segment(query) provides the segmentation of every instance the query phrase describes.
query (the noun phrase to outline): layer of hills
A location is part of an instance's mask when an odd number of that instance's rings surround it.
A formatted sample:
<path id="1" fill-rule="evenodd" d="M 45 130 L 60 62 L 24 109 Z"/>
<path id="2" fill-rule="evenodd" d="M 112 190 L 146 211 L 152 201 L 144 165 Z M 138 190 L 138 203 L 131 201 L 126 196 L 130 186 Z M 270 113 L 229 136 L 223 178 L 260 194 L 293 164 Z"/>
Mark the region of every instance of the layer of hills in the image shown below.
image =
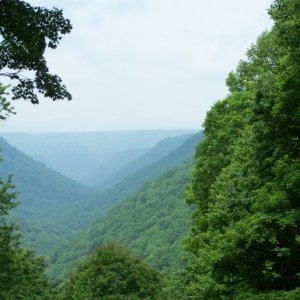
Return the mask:
<path id="1" fill-rule="evenodd" d="M 81 232 L 74 240 L 59 248 L 53 255 L 50 262 L 49 274 L 53 278 L 57 278 L 62 277 L 70 272 L 78 262 L 82 261 L 86 255 L 94 251 L 98 245 L 109 243 L 117 243 L 127 247 L 143 258 L 156 268 L 162 271 L 169 271 L 183 267 L 185 253 L 183 249 L 182 242 L 190 227 L 191 223 L 191 213 L 192 209 L 185 203 L 183 195 L 185 186 L 189 182 L 192 165 L 192 161 L 181 164 L 175 168 L 166 172 L 162 175 L 144 184 L 137 193 L 131 196 L 109 211 L 104 218 L 100 219 L 87 229 Z"/>
<path id="2" fill-rule="evenodd" d="M 21 203 L 15 212 L 15 217 L 20 225 L 24 236 L 24 244 L 41 254 L 49 256 L 56 249 L 62 248 L 77 235 L 80 230 L 90 230 L 89 226 L 104 217 L 109 210 L 123 201 L 129 196 L 133 196 L 146 181 L 151 180 L 181 163 L 192 159 L 195 147 L 201 138 L 201 134 L 187 135 L 169 138 L 161 141 L 151 149 L 142 153 L 127 164 L 121 163 L 116 169 L 115 175 L 123 170 L 127 170 L 130 175 L 124 178 L 120 177 L 118 183 L 105 190 L 84 186 L 75 181 L 67 178 L 43 164 L 35 161 L 7 143 L 4 139 L 0 138 L 1 155 L 4 159 L 0 175 L 5 177 L 9 173 L 15 173 L 14 179 L 19 193 L 18 199 Z"/>
<path id="3" fill-rule="evenodd" d="M 76 180 L 80 182 L 118 153 L 134 150 L 148 150 L 154 147 L 160 141 L 167 138 L 188 134 L 195 133 L 195 130 L 189 130 L 181 129 L 179 130 L 158 130 L 124 131 L 90 132 L 50 133 L 1 133 L 1 136 L 5 138 L 7 142 L 14 146 L 35 160 L 45 163 L 49 167 L 59 172 L 68 177 Z M 137 152 L 133 159 L 140 154 Z"/>

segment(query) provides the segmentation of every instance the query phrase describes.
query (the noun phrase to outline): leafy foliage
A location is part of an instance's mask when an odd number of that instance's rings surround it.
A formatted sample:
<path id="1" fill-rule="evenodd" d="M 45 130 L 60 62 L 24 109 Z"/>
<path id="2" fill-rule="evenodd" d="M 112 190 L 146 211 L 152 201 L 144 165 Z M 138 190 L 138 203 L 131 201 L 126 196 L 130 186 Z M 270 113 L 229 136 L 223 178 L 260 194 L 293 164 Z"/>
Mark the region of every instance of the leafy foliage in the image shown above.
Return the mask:
<path id="1" fill-rule="evenodd" d="M 45 59 L 44 54 L 47 47 L 52 49 L 56 48 L 63 34 L 69 33 L 72 27 L 69 21 L 63 17 L 62 11 L 54 8 L 50 10 L 42 7 L 34 7 L 24 1 L 16 0 L 0 0 L 0 34 L 1 38 L 0 47 L 0 76 L 7 76 L 14 81 L 18 82 L 12 89 L 13 95 L 13 99 L 18 99 L 22 98 L 28 100 L 34 104 L 39 103 L 38 97 L 36 91 L 54 100 L 66 98 L 70 100 L 71 96 L 58 76 L 50 74 Z M 33 79 L 26 77 L 21 73 L 24 71 L 29 71 L 35 75 Z"/>
<path id="2" fill-rule="evenodd" d="M 197 164 L 193 174 L 192 184 L 187 193 L 187 201 L 197 206 L 193 219 L 192 229 L 186 244 L 188 250 L 195 255 L 190 266 L 187 280 L 190 299 L 295 299 L 299 296 L 300 274 L 299 228 L 300 223 L 299 192 L 300 181 L 299 138 L 300 126 L 299 71 L 299 24 L 300 8 L 297 0 L 277 0 L 271 8 L 270 13 L 276 23 L 271 32 L 262 34 L 248 52 L 248 61 L 241 61 L 236 71 L 230 74 L 227 81 L 231 94 L 224 100 L 217 103 L 208 114 L 205 123 L 205 137 L 197 150 Z"/>
<path id="3" fill-rule="evenodd" d="M 83 299 L 89 300 L 106 299 L 154 299 L 159 299 L 159 295 L 161 291 L 161 286 L 159 273 L 138 258 L 129 253 L 127 249 L 111 244 L 97 247 L 96 252 L 87 258 L 70 277 L 64 286 L 62 299 L 72 299 L 76 300 Z"/>

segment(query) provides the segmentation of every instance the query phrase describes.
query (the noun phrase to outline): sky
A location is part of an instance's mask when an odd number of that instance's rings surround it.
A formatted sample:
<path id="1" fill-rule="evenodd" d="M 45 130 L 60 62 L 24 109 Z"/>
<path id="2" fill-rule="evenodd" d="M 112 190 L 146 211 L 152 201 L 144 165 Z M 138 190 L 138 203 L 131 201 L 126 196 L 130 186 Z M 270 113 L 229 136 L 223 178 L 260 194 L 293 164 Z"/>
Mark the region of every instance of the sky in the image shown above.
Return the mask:
<path id="1" fill-rule="evenodd" d="M 235 69 L 240 59 L 244 59 L 246 51 L 262 32 L 273 25 L 267 13 L 272 0 L 98 0 L 30 0 L 31 5 L 62 8 L 65 16 L 69 18 L 74 27 L 70 35 L 64 36 L 58 48 L 46 52 L 46 58 L 51 72 L 60 76 L 73 97 L 72 101 L 55 101 L 40 98 L 40 105 L 34 105 L 18 99 L 13 104 L 18 114 L 0 124 L 0 132 L 16 131 L 45 132 L 121 130 L 148 129 L 170 129 L 187 128 L 200 129 L 207 112 L 216 101 L 225 97 L 229 93 L 224 83 L 228 73 Z"/>

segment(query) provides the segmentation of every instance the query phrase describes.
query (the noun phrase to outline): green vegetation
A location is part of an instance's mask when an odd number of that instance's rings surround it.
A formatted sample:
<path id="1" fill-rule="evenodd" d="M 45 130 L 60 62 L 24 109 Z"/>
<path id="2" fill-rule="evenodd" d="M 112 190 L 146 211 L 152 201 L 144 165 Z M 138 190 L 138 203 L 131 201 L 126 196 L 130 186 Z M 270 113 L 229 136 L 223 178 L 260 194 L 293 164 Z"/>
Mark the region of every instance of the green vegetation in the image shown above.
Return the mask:
<path id="1" fill-rule="evenodd" d="M 0 143 L 4 160 L 2 168 L 0 170 L 0 176 L 6 176 L 11 173 L 15 174 L 14 181 L 18 188 L 19 193 L 18 200 L 22 202 L 15 212 L 16 220 L 21 226 L 22 233 L 24 236 L 23 244 L 43 255 L 49 256 L 54 249 L 61 247 L 77 233 L 105 215 L 108 210 L 125 199 L 126 197 L 135 193 L 146 180 L 153 178 L 167 170 L 172 168 L 182 161 L 191 159 L 193 155 L 195 145 L 200 140 L 200 135 L 196 135 L 189 139 L 178 148 L 153 164 L 148 166 L 122 181 L 115 187 L 97 194 L 93 189 L 81 185 L 48 168 L 44 164 L 34 161 L 21 152 L 7 144 L 4 139 L 0 138 Z M 151 153 L 160 153 L 158 150 Z"/>
<path id="2" fill-rule="evenodd" d="M 160 276 L 158 272 L 138 258 L 129 253 L 127 249 L 111 244 L 99 246 L 94 253 L 85 260 L 82 264 L 78 266 L 76 271 L 72 273 L 63 288 L 62 299 L 79 300 L 83 299 L 87 300 L 108 299 L 129 299 L 136 300 L 141 299 L 150 300 L 160 299 L 161 287 Z"/>
<path id="3" fill-rule="evenodd" d="M 193 175 L 192 184 L 187 193 L 187 201 L 197 206 L 193 218 L 192 230 L 186 243 L 187 248 L 194 256 L 190 266 L 187 279 L 189 296 L 193 299 L 298 299 L 300 295 L 299 261 L 300 255 L 299 239 L 300 211 L 299 205 L 300 167 L 299 139 L 300 125 L 300 90 L 300 40 L 299 36 L 300 16 L 300 9 L 298 1 L 277 0 L 269 11 L 276 24 L 271 32 L 262 34 L 248 52 L 248 60 L 241 61 L 236 71 L 231 73 L 226 81 L 231 93 L 225 100 L 217 102 L 207 116 L 205 123 L 205 137 L 197 150 L 197 162 Z"/>
<path id="4" fill-rule="evenodd" d="M 223 101 L 218 101 L 208 113 L 205 122 L 205 136 L 196 151 L 196 161 L 191 182 L 186 191 L 186 200 L 192 207 L 187 206 L 183 199 L 184 186 L 190 182 L 191 160 L 195 144 L 199 142 L 202 134 L 193 136 L 168 154 L 148 165 L 138 168 L 112 188 L 98 195 L 99 202 L 92 198 L 82 202 L 82 197 L 91 191 L 31 160 L 1 139 L 3 151 L 7 164 L 16 167 L 16 181 L 19 186 L 24 204 L 18 211 L 25 226 L 38 237 L 39 221 L 43 228 L 40 232 L 49 234 L 55 245 L 55 238 L 47 230 L 48 221 L 56 214 L 52 221 L 62 225 L 59 221 L 66 220 L 63 228 L 52 227 L 59 230 L 66 229 L 67 234 L 99 218 L 92 226 L 81 232 L 72 242 L 64 242 L 51 258 L 50 274 L 52 278 L 62 277 L 77 267 L 62 284 L 60 291 L 51 287 L 44 273 L 44 261 L 20 247 L 20 236 L 8 215 L 11 209 L 17 206 L 10 176 L 6 181 L 0 179 L 0 298 L 5 300 L 24 299 L 125 299 L 282 300 L 300 299 L 300 68 L 300 6 L 298 0 L 276 0 L 269 10 L 275 24 L 271 31 L 263 33 L 249 50 L 247 60 L 241 61 L 235 71 L 229 74 L 227 81 L 230 93 Z M 0 94 L 1 119 L 5 119 L 12 111 L 10 105 L 3 97 L 5 89 L 1 87 Z M 4 163 L 0 175 L 4 178 L 11 169 Z M 131 254 L 123 247 L 127 247 L 137 255 L 145 259 L 147 263 Z M 30 223 L 30 216 L 35 214 L 37 223 Z M 188 256 L 180 243 L 184 238 Z M 21 5 L 26 5 L 21 1 L 12 1 Z M 183 256 L 189 260 L 187 267 Z M 110 242 L 122 244 L 118 247 Z M 113 206 L 103 219 L 104 214 Z M 163 271 L 163 277 L 157 270 Z"/>
<path id="5" fill-rule="evenodd" d="M 133 196 L 130 197 L 119 205 L 109 211 L 107 215 L 92 226 L 78 235 L 74 240 L 67 245 L 58 249 L 52 258 L 49 272 L 53 278 L 61 277 L 69 272 L 75 264 L 80 261 L 98 245 L 110 242 L 121 244 L 127 247 L 143 258 L 153 266 L 162 271 L 169 271 L 184 267 L 183 258 L 185 254 L 182 245 L 182 240 L 186 235 L 191 224 L 191 208 L 183 201 L 183 193 L 185 185 L 189 182 L 190 173 L 192 165 L 191 163 L 185 163 L 177 168 L 167 172 L 152 181 L 145 183 L 141 189 Z"/>

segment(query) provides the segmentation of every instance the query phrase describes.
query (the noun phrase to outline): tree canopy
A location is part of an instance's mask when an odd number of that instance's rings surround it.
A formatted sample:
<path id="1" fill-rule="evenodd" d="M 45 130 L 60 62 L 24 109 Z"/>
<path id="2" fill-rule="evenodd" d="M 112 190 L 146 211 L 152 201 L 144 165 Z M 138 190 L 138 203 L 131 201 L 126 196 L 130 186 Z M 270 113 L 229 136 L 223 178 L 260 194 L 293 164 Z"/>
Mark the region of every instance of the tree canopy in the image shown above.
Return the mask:
<path id="1" fill-rule="evenodd" d="M 83 299 L 89 300 L 106 299 L 137 299 L 159 299 L 159 295 L 161 291 L 161 286 L 159 273 L 140 259 L 132 255 L 126 248 L 112 244 L 106 244 L 108 245 L 98 246 L 97 250 L 80 265 L 74 273 L 72 273 L 69 279 L 65 284 L 62 295 L 62 299 L 72 299 L 76 300 Z"/>
<path id="2" fill-rule="evenodd" d="M 62 11 L 55 8 L 51 9 L 47 9 L 42 7 L 35 7 L 23 1 L 17 0 L 0 0 L 0 76 L 5 76 L 11 79 L 13 84 L 12 89 L 13 99 L 23 99 L 28 100 L 34 104 L 39 103 L 38 94 L 39 93 L 54 100 L 63 99 L 71 99 L 71 95 L 63 84 L 61 78 L 56 75 L 50 74 L 44 56 L 46 48 L 56 48 L 63 35 L 69 33 L 72 28 L 69 20 L 64 18 Z"/>
<path id="3" fill-rule="evenodd" d="M 192 184 L 187 193 L 187 201 L 197 206 L 193 219 L 192 229 L 186 244 L 188 250 L 194 254 L 187 279 L 189 292 L 191 299 L 295 299 L 300 297 L 299 284 L 300 258 L 299 241 L 300 209 L 299 204 L 300 192 L 300 143 L 299 139 L 300 125 L 299 66 L 300 54 L 299 47 L 300 11 L 299 0 L 278 0 L 271 6 L 270 13 L 275 22 L 273 29 L 262 34 L 248 52 L 248 59 L 240 62 L 235 72 L 230 73 L 227 80 L 230 93 L 227 98 L 216 103 L 205 119 L 205 136 L 197 151 L 197 164 L 193 174 Z"/>

